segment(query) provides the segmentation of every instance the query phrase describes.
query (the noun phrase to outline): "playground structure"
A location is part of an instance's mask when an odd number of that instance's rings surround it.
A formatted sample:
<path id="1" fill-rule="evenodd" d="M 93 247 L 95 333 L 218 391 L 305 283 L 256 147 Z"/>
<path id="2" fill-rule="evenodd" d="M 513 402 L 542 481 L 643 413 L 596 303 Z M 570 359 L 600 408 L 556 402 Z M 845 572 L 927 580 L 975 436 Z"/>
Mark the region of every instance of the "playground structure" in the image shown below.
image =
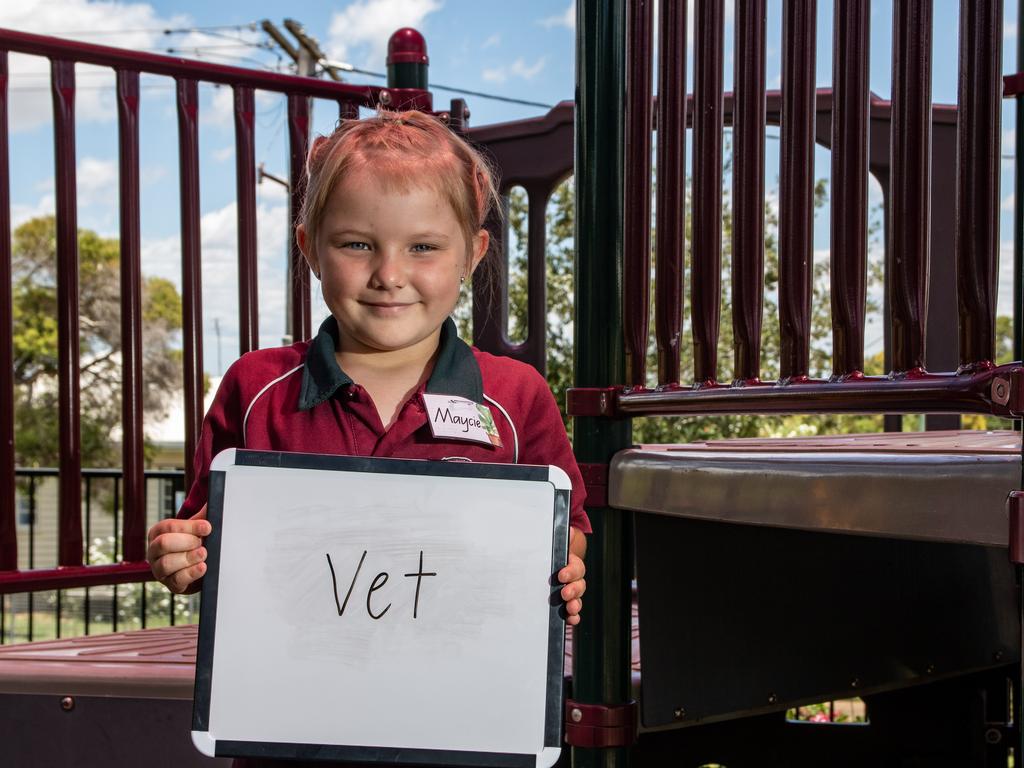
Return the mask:
<path id="1" fill-rule="evenodd" d="M 717 1 L 695 3 L 694 94 L 686 95 L 686 6 L 663 2 L 659 19 L 658 99 L 652 98 L 652 4 L 645 0 L 577 4 L 578 99 L 532 121 L 472 128 L 461 100 L 439 115 L 493 155 L 505 191 L 520 184 L 530 197 L 526 342 L 505 339 L 508 286 L 499 273 L 491 289 L 474 293 L 474 340 L 480 347 L 545 367 L 544 204 L 560 180 L 576 173 L 575 385 L 567 397 L 592 520 L 585 620 L 573 637 L 573 676 L 564 729 L 576 765 L 1001 765 L 1022 755 L 1020 566 L 1024 561 L 1024 529 L 1014 491 L 1022 487 L 1020 433 L 955 433 L 962 413 L 1024 415 L 1024 368 L 994 364 L 1001 99 L 1024 89 L 1024 76 L 1001 77 L 1002 2 L 965 3 L 961 12 L 958 105 L 931 105 L 931 2 L 894 0 L 892 102 L 872 98 L 867 86 L 869 2 L 835 2 L 832 90 L 815 90 L 815 2 L 784 3 L 782 91 L 765 88 L 765 2 L 736 3 L 736 81 L 729 95 L 722 80 L 723 8 Z M 53 64 L 58 233 L 61 425 L 59 568 L 18 570 L 13 439 L 13 379 L 0 387 L 0 532 L 0 594 L 145 580 L 139 296 L 138 73 L 160 73 L 176 78 L 180 148 L 186 455 L 191 457 L 202 416 L 201 257 L 198 232 L 197 81 L 219 82 L 235 89 L 241 353 L 257 346 L 253 90 L 287 94 L 293 214 L 300 196 L 311 97 L 334 99 L 343 118 L 375 105 L 433 110 L 418 35 L 393 40 L 387 87 L 352 86 L 238 70 L 0 30 L 0 211 L 8 211 L 6 51 L 49 56 Z M 124 374 L 123 563 L 82 565 L 82 474 L 78 459 L 78 339 L 73 97 L 75 61 L 113 67 L 118 75 Z M 887 414 L 888 435 L 632 447 L 630 417 L 827 412 Z M 187 698 L 145 695 L 145 674 L 100 707 L 102 686 L 53 677 L 53 661 L 103 641 L 62 641 L 36 652 L 0 648 L 0 670 L 40 665 L 4 695 L 4 709 L 21 708 L 25 728 L 40 736 L 61 727 L 54 695 L 93 702 L 94 726 L 135 697 L 146 699 L 152 719 L 186 710 Z M 831 148 L 833 371 L 826 381 L 809 378 L 814 141 Z M 764 275 L 764 136 L 768 122 L 780 125 L 779 254 L 780 378 L 762 382 L 760 348 Z M 886 376 L 864 375 L 868 173 L 881 182 L 885 201 Z M 720 311 L 723 126 L 733 129 L 732 324 L 736 342 L 732 382 L 717 382 Z M 857 696 L 867 701 L 867 726 L 812 726 L 787 722 L 785 712 L 796 705 Z M 293 244 L 291 334 L 310 335 L 308 270 Z M 187 691 L 187 630 L 182 629 L 150 677 Z M 691 262 L 685 267 L 685 127 L 693 134 Z M 11 370 L 10 293 L 1 293 L 0 370 Z M 0 292 L 10 286 L 10 216 L 0 217 Z M 791 577 L 827 568 L 857 575 L 846 585 L 809 580 L 794 591 Z M 688 284 L 693 376 L 684 378 L 680 340 Z M 652 283 L 658 385 L 650 387 L 646 368 Z M 925 413 L 933 433 L 899 433 L 898 414 Z M 98 650 L 129 665 L 142 639 L 133 637 Z M 1021 359 L 1020 243 L 1015 261 L 1015 358 Z M 631 620 L 635 579 L 641 672 L 633 673 Z M 657 137 L 654 254 L 651 245 L 652 137 Z M 825 648 L 806 647 L 806 637 L 828 638 Z M 124 746 L 145 744 L 142 727 Z M 1015 232 L 1021 227 L 1021 194 L 1017 194 Z"/>

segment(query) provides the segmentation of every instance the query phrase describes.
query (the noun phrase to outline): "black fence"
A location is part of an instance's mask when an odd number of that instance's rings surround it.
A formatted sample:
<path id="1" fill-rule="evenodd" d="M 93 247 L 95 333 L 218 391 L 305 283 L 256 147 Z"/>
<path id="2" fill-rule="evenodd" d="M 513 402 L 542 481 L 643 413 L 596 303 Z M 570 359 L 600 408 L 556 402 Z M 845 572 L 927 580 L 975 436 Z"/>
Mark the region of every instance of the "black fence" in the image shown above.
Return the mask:
<path id="1" fill-rule="evenodd" d="M 0 644 L 67 637 L 192 622 L 198 618 L 199 596 L 174 596 L 156 581 L 0 595 Z M 58 508 L 59 470 L 55 468 L 24 468 L 16 470 L 16 532 L 18 539 L 19 571 L 55 567 L 58 560 Z M 90 565 L 116 564 L 122 561 L 123 476 L 120 469 L 82 469 L 83 564 Z M 160 519 L 173 516 L 183 499 L 185 479 L 182 470 L 147 470 L 144 474 L 146 527 Z"/>

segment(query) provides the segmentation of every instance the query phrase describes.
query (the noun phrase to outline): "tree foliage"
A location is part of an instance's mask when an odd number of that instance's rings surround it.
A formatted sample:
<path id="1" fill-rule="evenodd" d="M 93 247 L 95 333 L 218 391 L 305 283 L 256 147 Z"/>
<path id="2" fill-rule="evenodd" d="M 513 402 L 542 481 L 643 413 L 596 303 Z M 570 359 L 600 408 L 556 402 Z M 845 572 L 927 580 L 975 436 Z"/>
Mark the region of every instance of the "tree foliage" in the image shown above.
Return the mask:
<path id="1" fill-rule="evenodd" d="M 53 216 L 35 218 L 17 227 L 13 237 L 13 292 L 16 462 L 21 466 L 56 466 L 58 459 L 57 384 L 58 362 L 56 227 Z M 80 353 L 81 437 L 83 466 L 108 466 L 119 462 L 111 437 L 121 419 L 121 337 L 120 254 L 118 241 L 83 229 L 78 232 Z M 159 418 L 165 413 L 171 397 L 181 388 L 181 354 L 173 347 L 181 324 L 181 299 L 174 285 L 163 278 L 143 278 L 142 292 L 143 300 L 143 410 L 148 417 Z"/>

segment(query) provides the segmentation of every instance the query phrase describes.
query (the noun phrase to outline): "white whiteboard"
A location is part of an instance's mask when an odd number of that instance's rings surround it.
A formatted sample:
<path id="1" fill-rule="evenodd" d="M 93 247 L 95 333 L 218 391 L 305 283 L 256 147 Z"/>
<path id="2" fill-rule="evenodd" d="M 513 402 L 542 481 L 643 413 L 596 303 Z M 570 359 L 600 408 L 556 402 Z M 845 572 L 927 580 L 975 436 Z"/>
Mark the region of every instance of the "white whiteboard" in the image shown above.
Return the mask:
<path id="1" fill-rule="evenodd" d="M 315 758 L 445 765 L 549 766 L 557 759 L 561 737 L 563 627 L 553 575 L 566 560 L 569 480 L 559 468 L 318 456 L 233 450 L 218 455 L 212 467 L 209 514 L 214 532 L 207 540 L 209 570 L 203 587 L 193 735 L 197 748 L 209 755 Z"/>

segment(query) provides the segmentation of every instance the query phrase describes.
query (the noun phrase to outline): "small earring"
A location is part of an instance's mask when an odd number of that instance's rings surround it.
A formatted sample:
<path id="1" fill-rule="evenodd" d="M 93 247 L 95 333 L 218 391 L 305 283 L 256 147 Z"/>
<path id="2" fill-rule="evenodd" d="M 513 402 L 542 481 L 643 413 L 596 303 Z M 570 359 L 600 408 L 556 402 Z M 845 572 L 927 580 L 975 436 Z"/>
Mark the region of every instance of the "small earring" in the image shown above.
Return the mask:
<path id="1" fill-rule="evenodd" d="M 465 277 L 464 275 L 460 277 L 460 283 L 463 284 L 465 283 Z"/>

